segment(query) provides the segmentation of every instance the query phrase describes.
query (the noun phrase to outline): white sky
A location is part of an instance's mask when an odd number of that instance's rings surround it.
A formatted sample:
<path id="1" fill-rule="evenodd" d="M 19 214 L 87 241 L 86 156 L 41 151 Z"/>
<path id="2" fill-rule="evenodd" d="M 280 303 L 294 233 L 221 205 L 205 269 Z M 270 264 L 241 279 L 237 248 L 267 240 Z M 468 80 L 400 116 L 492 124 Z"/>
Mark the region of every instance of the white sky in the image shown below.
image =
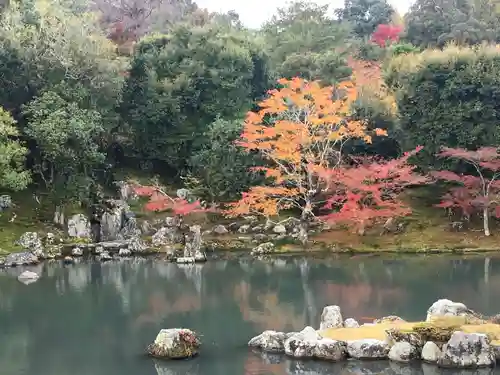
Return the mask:
<path id="1" fill-rule="evenodd" d="M 230 10 L 236 11 L 239 15 L 242 22 L 248 27 L 257 28 L 265 21 L 270 18 L 278 7 L 286 6 L 289 0 L 195 0 L 199 7 L 206 8 L 210 11 L 221 12 L 226 12 Z M 402 15 L 407 11 L 413 0 L 388 0 Z M 343 7 L 344 0 L 314 0 L 319 4 L 330 4 L 330 11 L 336 8 Z"/>

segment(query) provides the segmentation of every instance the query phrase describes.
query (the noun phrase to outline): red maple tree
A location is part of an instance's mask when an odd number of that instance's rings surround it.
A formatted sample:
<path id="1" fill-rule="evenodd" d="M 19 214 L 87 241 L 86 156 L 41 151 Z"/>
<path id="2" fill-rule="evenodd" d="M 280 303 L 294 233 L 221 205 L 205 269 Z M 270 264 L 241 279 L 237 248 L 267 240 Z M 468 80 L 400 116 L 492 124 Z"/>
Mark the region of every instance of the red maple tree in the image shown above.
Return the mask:
<path id="1" fill-rule="evenodd" d="M 409 186 L 420 185 L 428 182 L 429 178 L 415 172 L 416 167 L 408 163 L 408 159 L 423 148 L 418 146 L 415 150 L 405 153 L 402 157 L 388 161 L 376 161 L 371 158 L 359 158 L 356 165 L 349 167 L 343 167 L 328 171 L 325 176 L 330 185 L 328 192 L 329 196 L 323 209 L 331 212 L 321 217 L 325 221 L 354 224 L 359 233 L 363 233 L 367 226 L 375 224 L 380 221 L 409 214 L 411 210 L 400 198 L 401 192 Z"/>
<path id="2" fill-rule="evenodd" d="M 387 24 L 380 24 L 373 33 L 371 37 L 372 41 L 381 47 L 385 47 L 389 44 L 398 41 L 401 33 L 404 29 L 400 26 L 393 25 Z"/>
<path id="3" fill-rule="evenodd" d="M 458 186 L 452 187 L 442 198 L 442 202 L 436 206 L 448 209 L 458 208 L 466 218 L 470 218 L 473 213 L 479 210 L 482 213 L 484 232 L 486 236 L 490 236 L 489 222 L 489 218 L 492 213 L 498 218 L 500 215 L 500 207 L 498 197 L 500 190 L 500 156 L 499 149 L 492 147 L 482 147 L 475 151 L 471 151 L 460 148 L 453 148 L 443 147 L 440 153 L 437 154 L 439 157 L 453 159 L 462 161 L 474 167 L 478 176 L 459 174 L 449 171 L 441 171 L 432 173 L 433 177 L 458 184 Z"/>
<path id="4" fill-rule="evenodd" d="M 186 200 L 178 197 L 174 198 L 171 197 L 158 186 L 146 186 L 135 184 L 133 189 L 136 194 L 141 197 L 149 197 L 149 201 L 145 204 L 144 208 L 149 211 L 154 211 L 158 212 L 170 210 L 176 215 L 184 216 L 191 213 L 212 211 L 213 209 L 204 208 L 199 200 L 193 202 L 189 202 Z"/>

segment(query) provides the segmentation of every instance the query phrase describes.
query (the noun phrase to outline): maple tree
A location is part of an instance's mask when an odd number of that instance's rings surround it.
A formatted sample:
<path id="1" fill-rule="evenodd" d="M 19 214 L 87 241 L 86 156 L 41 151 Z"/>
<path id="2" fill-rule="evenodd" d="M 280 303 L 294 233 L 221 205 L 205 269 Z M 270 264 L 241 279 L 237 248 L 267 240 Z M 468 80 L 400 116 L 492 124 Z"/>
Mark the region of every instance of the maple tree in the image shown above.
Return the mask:
<path id="1" fill-rule="evenodd" d="M 428 183 L 429 177 L 415 173 L 416 167 L 408 163 L 408 159 L 420 151 L 423 147 L 418 147 L 414 150 L 406 153 L 399 158 L 388 161 L 377 161 L 372 158 L 358 158 L 354 166 L 334 169 L 325 172 L 324 178 L 330 181 L 331 186 L 328 199 L 323 208 L 329 212 L 322 217 L 323 220 L 351 224 L 362 234 L 366 227 L 374 224 L 381 220 L 410 214 L 412 209 L 400 199 L 400 194 L 406 187 Z"/>
<path id="2" fill-rule="evenodd" d="M 402 26 L 397 25 L 383 24 L 379 24 L 371 36 L 372 41 L 381 47 L 385 47 L 389 44 L 398 41 L 401 33 L 403 30 Z"/>
<path id="3" fill-rule="evenodd" d="M 178 198 L 179 197 L 173 198 L 166 193 L 161 187 L 152 185 L 144 186 L 145 185 L 134 184 L 133 189 L 134 193 L 141 197 L 148 197 L 149 199 L 144 208 L 149 211 L 155 211 L 157 212 L 171 210 L 175 215 L 182 216 L 197 212 L 207 212 L 213 209 L 204 208 L 199 200 L 192 202 L 187 201 L 186 199 Z"/>
<path id="4" fill-rule="evenodd" d="M 459 185 L 452 188 L 442 197 L 442 201 L 436 206 L 448 209 L 458 208 L 466 218 L 470 218 L 473 213 L 478 210 L 482 213 L 484 232 L 486 236 L 490 236 L 489 218 L 492 213 L 498 218 L 500 215 L 500 207 L 498 198 L 500 191 L 500 156 L 499 149 L 492 147 L 482 147 L 475 151 L 471 151 L 460 148 L 453 148 L 443 147 L 437 155 L 442 158 L 448 158 L 462 161 L 474 167 L 478 176 L 460 174 L 450 171 L 443 171 L 433 172 L 432 175 L 437 179 L 455 183 Z"/>
<path id="5" fill-rule="evenodd" d="M 362 139 L 367 143 L 371 142 L 371 137 L 364 122 L 349 119 L 349 106 L 357 96 L 357 89 L 351 81 L 340 82 L 336 87 L 322 87 L 318 81 L 309 82 L 300 78 L 278 80 L 282 88 L 269 91 L 269 97 L 259 103 L 260 111 L 248 113 L 238 144 L 249 152 L 256 151 L 269 163 L 268 167 L 253 168 L 263 172 L 270 181 L 267 185 L 253 187 L 247 192 L 242 194 L 241 200 L 231 204 L 225 212 L 227 216 L 237 216 L 251 213 L 263 215 L 267 218 L 278 215 L 281 210 L 298 209 L 301 213 L 301 224 L 299 238 L 304 244 L 307 240 L 307 225 L 314 217 L 313 209 L 318 207 L 317 199 L 321 193 L 328 190 L 327 180 L 320 178 L 320 174 L 327 170 L 340 166 L 342 159 L 342 147 L 347 140 L 354 138 Z M 385 131 L 376 128 L 373 133 L 380 135 L 386 135 Z"/>

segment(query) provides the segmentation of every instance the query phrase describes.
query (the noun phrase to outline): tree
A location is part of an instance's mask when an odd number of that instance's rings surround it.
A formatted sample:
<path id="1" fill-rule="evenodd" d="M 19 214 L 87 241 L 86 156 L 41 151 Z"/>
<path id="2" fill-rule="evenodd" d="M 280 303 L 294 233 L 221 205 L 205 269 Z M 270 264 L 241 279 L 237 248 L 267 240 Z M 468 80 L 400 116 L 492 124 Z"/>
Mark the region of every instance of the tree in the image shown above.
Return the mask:
<path id="1" fill-rule="evenodd" d="M 409 186 L 420 185 L 428 182 L 428 177 L 415 173 L 416 167 L 408 163 L 408 159 L 417 153 L 423 148 L 419 147 L 411 152 L 407 152 L 399 158 L 388 161 L 377 161 L 372 158 L 358 158 L 355 166 L 346 166 L 326 171 L 324 177 L 329 183 L 330 187 L 327 202 L 323 208 L 329 212 L 321 219 L 338 223 L 354 224 L 359 233 L 363 233 L 368 226 L 387 219 L 410 214 L 412 209 L 400 199 L 400 193 Z"/>
<path id="2" fill-rule="evenodd" d="M 372 41 L 381 47 L 386 47 L 388 44 L 399 41 L 399 36 L 403 29 L 401 26 L 397 26 L 385 24 L 379 24 L 371 37 Z"/>
<path id="3" fill-rule="evenodd" d="M 319 82 L 308 82 L 298 77 L 291 80 L 283 79 L 279 81 L 283 88 L 270 91 L 269 97 L 260 103 L 258 112 L 249 112 L 246 119 L 243 132 L 238 144 L 249 152 L 256 152 L 269 163 L 269 167 L 258 167 L 254 170 L 264 171 L 270 182 L 265 185 L 252 187 L 248 192 L 242 194 L 241 200 L 230 205 L 226 213 L 229 217 L 252 213 L 270 217 L 278 215 L 282 210 L 297 209 L 301 212 L 300 239 L 304 244 L 307 240 L 307 230 L 309 222 L 314 218 L 314 209 L 318 207 L 320 195 L 329 188 L 319 176 L 321 172 L 337 167 L 341 163 L 342 147 L 347 140 L 353 138 L 362 138 L 367 142 L 371 142 L 371 137 L 366 131 L 366 127 L 363 121 L 354 121 L 346 117 L 350 105 L 357 95 L 357 91 L 352 82 L 343 82 L 335 87 L 321 88 Z M 374 133 L 384 134 L 379 128 Z"/>
<path id="4" fill-rule="evenodd" d="M 0 187 L 6 189 L 17 191 L 26 188 L 31 180 L 30 172 L 24 169 L 25 158 L 28 151 L 18 140 L 19 134 L 15 126 L 15 122 L 9 113 L 0 107 Z"/>
<path id="5" fill-rule="evenodd" d="M 187 161 L 205 142 L 203 135 L 214 120 L 218 117 L 227 119 L 238 118 L 251 107 L 253 100 L 263 95 L 268 86 L 269 80 L 267 65 L 267 57 L 262 47 L 251 40 L 251 36 L 246 32 L 213 24 L 200 27 L 178 26 L 168 35 L 160 35 L 144 38 L 138 46 L 127 81 L 120 110 L 126 127 L 121 130 L 122 139 L 129 141 L 127 148 L 129 155 L 147 161 L 160 161 L 178 173 L 187 168 Z"/>
<path id="6" fill-rule="evenodd" d="M 395 11 L 389 3 L 385 0 L 344 0 L 344 7 L 336 10 L 336 13 L 341 20 L 349 22 L 352 26 L 355 34 L 361 38 L 367 38 L 374 32 L 378 25 L 383 24 L 389 24 Z"/>
<path id="7" fill-rule="evenodd" d="M 462 210 L 464 216 L 469 217 L 474 211 L 478 210 L 482 213 L 484 232 L 486 236 L 490 236 L 489 219 L 490 215 L 494 213 L 496 217 L 500 217 L 500 201 L 498 200 L 500 192 L 500 156 L 499 149 L 492 147 L 482 147 L 474 151 L 458 148 L 443 147 L 438 156 L 442 158 L 448 158 L 461 161 L 472 166 L 477 173 L 477 176 L 460 174 L 450 171 L 439 171 L 432 174 L 437 179 L 456 183 L 460 186 L 451 189 L 443 198 L 443 201 L 437 206 L 444 208 L 458 208 Z"/>

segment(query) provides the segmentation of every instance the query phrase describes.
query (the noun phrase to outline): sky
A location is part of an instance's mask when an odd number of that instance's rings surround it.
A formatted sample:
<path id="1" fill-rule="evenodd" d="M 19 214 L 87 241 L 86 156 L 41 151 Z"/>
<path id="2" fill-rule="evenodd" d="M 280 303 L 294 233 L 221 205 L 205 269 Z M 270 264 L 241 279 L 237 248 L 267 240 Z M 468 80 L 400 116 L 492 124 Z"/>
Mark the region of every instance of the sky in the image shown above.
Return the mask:
<path id="1" fill-rule="evenodd" d="M 226 12 L 230 10 L 236 11 L 239 15 L 241 20 L 246 27 L 257 28 L 272 16 L 277 8 L 285 6 L 290 1 L 286 0 L 194 0 L 201 8 L 206 8 L 210 11 L 219 12 Z M 411 4 L 412 0 L 388 0 L 398 11 L 399 13 L 404 14 L 408 9 Z M 315 0 L 315 3 L 322 4 L 330 4 L 330 10 L 342 7 L 344 0 Z"/>

